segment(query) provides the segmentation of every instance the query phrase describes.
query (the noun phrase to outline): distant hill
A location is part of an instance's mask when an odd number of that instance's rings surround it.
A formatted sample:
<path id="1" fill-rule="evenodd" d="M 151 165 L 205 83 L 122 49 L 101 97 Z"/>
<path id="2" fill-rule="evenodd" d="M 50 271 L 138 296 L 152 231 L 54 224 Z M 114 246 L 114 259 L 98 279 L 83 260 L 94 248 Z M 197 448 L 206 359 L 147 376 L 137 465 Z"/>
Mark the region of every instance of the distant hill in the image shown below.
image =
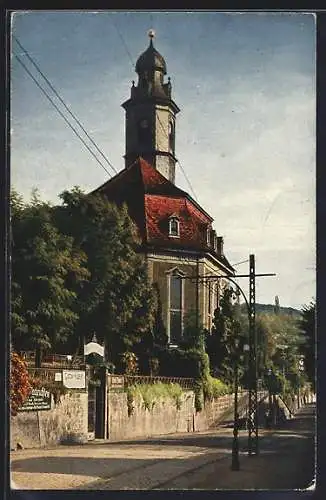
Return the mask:
<path id="1" fill-rule="evenodd" d="M 275 305 L 271 304 L 260 304 L 256 303 L 256 313 L 274 313 Z M 293 316 L 298 318 L 302 315 L 301 314 L 300 310 L 290 307 L 284 307 L 280 306 L 279 308 L 280 310 L 280 314 L 285 314 Z M 241 307 L 245 313 L 246 310 L 246 306 L 245 304 L 241 304 Z"/>

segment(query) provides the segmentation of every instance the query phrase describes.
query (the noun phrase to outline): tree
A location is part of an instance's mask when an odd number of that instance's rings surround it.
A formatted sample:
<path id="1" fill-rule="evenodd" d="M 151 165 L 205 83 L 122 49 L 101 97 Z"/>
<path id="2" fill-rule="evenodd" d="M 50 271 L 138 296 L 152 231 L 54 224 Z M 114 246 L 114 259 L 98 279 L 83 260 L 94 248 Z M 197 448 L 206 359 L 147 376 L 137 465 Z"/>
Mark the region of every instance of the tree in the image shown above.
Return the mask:
<path id="1" fill-rule="evenodd" d="M 309 304 L 304 306 L 301 311 L 302 315 L 302 318 L 299 325 L 302 333 L 303 333 L 305 340 L 301 347 L 301 352 L 304 357 L 304 364 L 306 373 L 309 381 L 312 385 L 314 392 L 316 389 L 315 371 L 316 345 L 316 306 L 315 301 L 311 301 Z"/>
<path id="2" fill-rule="evenodd" d="M 274 311 L 275 314 L 279 314 L 280 312 L 280 305 L 279 298 L 276 294 L 275 298 L 275 302 Z"/>
<path id="3" fill-rule="evenodd" d="M 160 296 L 159 288 L 157 283 L 153 283 L 154 296 L 156 297 L 156 312 L 155 316 L 154 337 L 154 344 L 162 347 L 166 347 L 168 343 L 168 337 L 162 316 L 162 302 Z"/>
<path id="4" fill-rule="evenodd" d="M 139 239 L 136 227 L 129 216 L 126 206 L 118 207 L 99 194 L 86 195 L 78 187 L 72 190 L 63 192 L 60 196 L 64 204 L 56 209 L 56 221 L 63 234 L 73 238 L 75 246 L 87 255 L 87 267 L 91 277 L 78 295 L 78 316 L 77 330 L 80 340 L 80 348 L 83 344 L 85 339 L 94 333 L 100 341 L 105 343 L 107 355 L 119 372 L 124 366 L 122 359 L 125 352 L 132 352 L 140 348 L 143 352 L 151 348 L 153 341 L 156 312 L 155 294 L 148 279 L 145 259 L 139 252 Z"/>
<path id="5" fill-rule="evenodd" d="M 287 314 L 282 314 L 278 313 L 270 314 L 265 313 L 257 315 L 256 322 L 256 327 L 258 346 L 259 374 L 264 377 L 266 382 L 268 381 L 268 370 L 272 370 L 275 378 L 278 382 L 279 389 L 284 392 L 286 388 L 294 393 L 297 391 L 298 386 L 304 384 L 304 379 L 299 367 L 299 356 L 304 340 L 298 321 L 295 317 Z"/>
<path id="6" fill-rule="evenodd" d="M 201 351 L 205 351 L 205 337 L 208 335 L 203 326 L 201 317 L 197 318 L 197 312 L 194 310 L 189 310 L 185 315 L 183 321 L 183 334 L 182 339 L 179 343 L 181 348 L 188 349 L 195 349 Z"/>
<path id="7" fill-rule="evenodd" d="M 14 191 L 11 197 L 11 233 L 12 255 L 11 291 L 12 295 L 11 328 L 13 345 L 16 350 L 36 350 L 36 365 L 40 366 L 42 351 L 51 350 L 59 350 L 65 346 L 74 333 L 74 326 L 78 318 L 74 308 L 77 296 L 77 288 L 87 280 L 88 274 L 85 267 L 86 255 L 74 247 L 72 238 L 59 232 L 53 220 L 53 208 L 49 203 L 41 202 L 35 191 L 29 204 L 25 203 Z"/>
<path id="8" fill-rule="evenodd" d="M 243 358 L 242 353 L 247 333 L 246 319 L 241 314 L 239 302 L 234 300 L 237 295 L 232 288 L 226 288 L 220 302 L 220 307 L 215 311 L 212 331 L 206 340 L 206 347 L 210 360 L 211 371 L 216 375 L 221 377 L 225 382 L 229 383 L 233 380 L 234 362 L 235 351 L 236 351 L 240 373 L 243 371 Z"/>
<path id="9" fill-rule="evenodd" d="M 32 385 L 30 381 L 26 364 L 23 358 L 13 351 L 11 351 L 10 363 L 10 411 L 12 416 L 16 415 L 18 410 L 23 404 L 29 395 L 32 389 Z"/>

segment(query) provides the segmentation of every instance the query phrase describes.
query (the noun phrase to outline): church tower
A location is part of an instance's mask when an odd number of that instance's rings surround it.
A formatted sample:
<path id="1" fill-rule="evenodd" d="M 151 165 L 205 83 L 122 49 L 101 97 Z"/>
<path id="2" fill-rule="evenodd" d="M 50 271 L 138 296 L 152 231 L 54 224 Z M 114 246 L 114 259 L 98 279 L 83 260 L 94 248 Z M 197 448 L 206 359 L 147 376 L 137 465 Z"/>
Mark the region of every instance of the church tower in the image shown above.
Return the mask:
<path id="1" fill-rule="evenodd" d="M 176 162 L 175 151 L 175 121 L 176 115 L 180 110 L 171 97 L 172 88 L 170 78 L 165 83 L 164 78 L 167 73 L 165 60 L 154 47 L 153 42 L 154 32 L 150 29 L 149 34 L 150 42 L 146 51 L 139 56 L 136 65 L 135 70 L 138 75 L 137 87 L 133 80 L 130 98 L 122 104 L 126 112 L 125 141 L 125 167 L 130 166 L 138 157 L 142 157 L 171 182 L 175 184 L 175 166 Z"/>

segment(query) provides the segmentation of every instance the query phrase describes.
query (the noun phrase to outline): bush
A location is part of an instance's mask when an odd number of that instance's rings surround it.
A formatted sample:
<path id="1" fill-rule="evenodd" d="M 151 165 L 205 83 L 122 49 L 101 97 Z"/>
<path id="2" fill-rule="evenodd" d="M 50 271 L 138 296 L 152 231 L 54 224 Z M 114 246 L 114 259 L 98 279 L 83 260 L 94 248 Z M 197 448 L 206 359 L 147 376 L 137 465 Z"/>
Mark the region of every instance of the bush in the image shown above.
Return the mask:
<path id="1" fill-rule="evenodd" d="M 151 411 L 158 400 L 171 398 L 173 399 L 178 410 L 181 408 L 181 404 L 183 391 L 179 384 L 166 384 L 159 382 L 152 384 L 136 384 L 127 388 L 127 395 L 128 413 L 129 417 L 133 413 L 134 407 L 134 401 L 138 399 L 143 401 L 144 408 Z"/>
<path id="2" fill-rule="evenodd" d="M 157 349 L 155 353 L 156 358 L 158 358 L 160 368 L 159 372 L 161 376 L 188 377 L 197 379 L 206 378 L 209 373 L 209 360 L 208 356 L 204 351 L 197 349 L 193 349 L 185 350 L 177 348 L 173 349 L 169 349 Z"/>
<path id="3" fill-rule="evenodd" d="M 203 397 L 203 386 L 202 382 L 198 381 L 196 381 L 194 389 L 195 397 L 195 403 L 194 401 L 196 412 L 198 412 L 202 411 L 204 402 Z"/>
<path id="4" fill-rule="evenodd" d="M 203 386 L 204 400 L 211 400 L 230 393 L 232 392 L 231 388 L 226 384 L 220 380 L 209 375 L 203 382 Z"/>
<path id="5" fill-rule="evenodd" d="M 127 351 L 123 353 L 121 357 L 123 365 L 124 365 L 124 371 L 126 375 L 134 375 L 138 374 L 139 370 L 138 362 L 138 358 L 134 352 L 129 352 Z"/>
<path id="6" fill-rule="evenodd" d="M 16 415 L 18 410 L 23 404 L 29 395 L 32 389 L 32 385 L 29 376 L 26 363 L 22 357 L 15 352 L 11 352 L 10 380 L 10 407 L 11 415 L 14 416 Z"/>
<path id="7" fill-rule="evenodd" d="M 180 342 L 180 347 L 187 350 L 194 349 L 204 351 L 205 347 L 205 341 L 206 333 L 203 327 L 202 323 L 201 318 L 197 318 L 197 314 L 195 310 L 191 310 L 186 313 L 184 320 L 183 336 Z"/>

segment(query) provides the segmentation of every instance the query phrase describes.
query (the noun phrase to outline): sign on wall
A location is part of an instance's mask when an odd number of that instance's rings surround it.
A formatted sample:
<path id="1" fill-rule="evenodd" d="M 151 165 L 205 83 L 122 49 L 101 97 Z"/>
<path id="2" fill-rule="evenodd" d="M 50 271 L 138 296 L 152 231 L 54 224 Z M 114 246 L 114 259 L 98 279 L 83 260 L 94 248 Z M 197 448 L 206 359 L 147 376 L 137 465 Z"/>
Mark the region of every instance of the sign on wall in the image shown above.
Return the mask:
<path id="1" fill-rule="evenodd" d="M 51 410 L 51 393 L 43 388 L 41 389 L 32 389 L 32 392 L 22 406 L 18 411 L 30 411 Z"/>
<path id="2" fill-rule="evenodd" d="M 111 375 L 108 377 L 109 387 L 112 388 L 124 388 L 124 376 L 119 376 Z"/>
<path id="3" fill-rule="evenodd" d="M 79 370 L 63 370 L 62 373 L 62 379 L 63 385 L 67 388 L 85 388 L 86 386 L 86 382 L 85 371 Z"/>

